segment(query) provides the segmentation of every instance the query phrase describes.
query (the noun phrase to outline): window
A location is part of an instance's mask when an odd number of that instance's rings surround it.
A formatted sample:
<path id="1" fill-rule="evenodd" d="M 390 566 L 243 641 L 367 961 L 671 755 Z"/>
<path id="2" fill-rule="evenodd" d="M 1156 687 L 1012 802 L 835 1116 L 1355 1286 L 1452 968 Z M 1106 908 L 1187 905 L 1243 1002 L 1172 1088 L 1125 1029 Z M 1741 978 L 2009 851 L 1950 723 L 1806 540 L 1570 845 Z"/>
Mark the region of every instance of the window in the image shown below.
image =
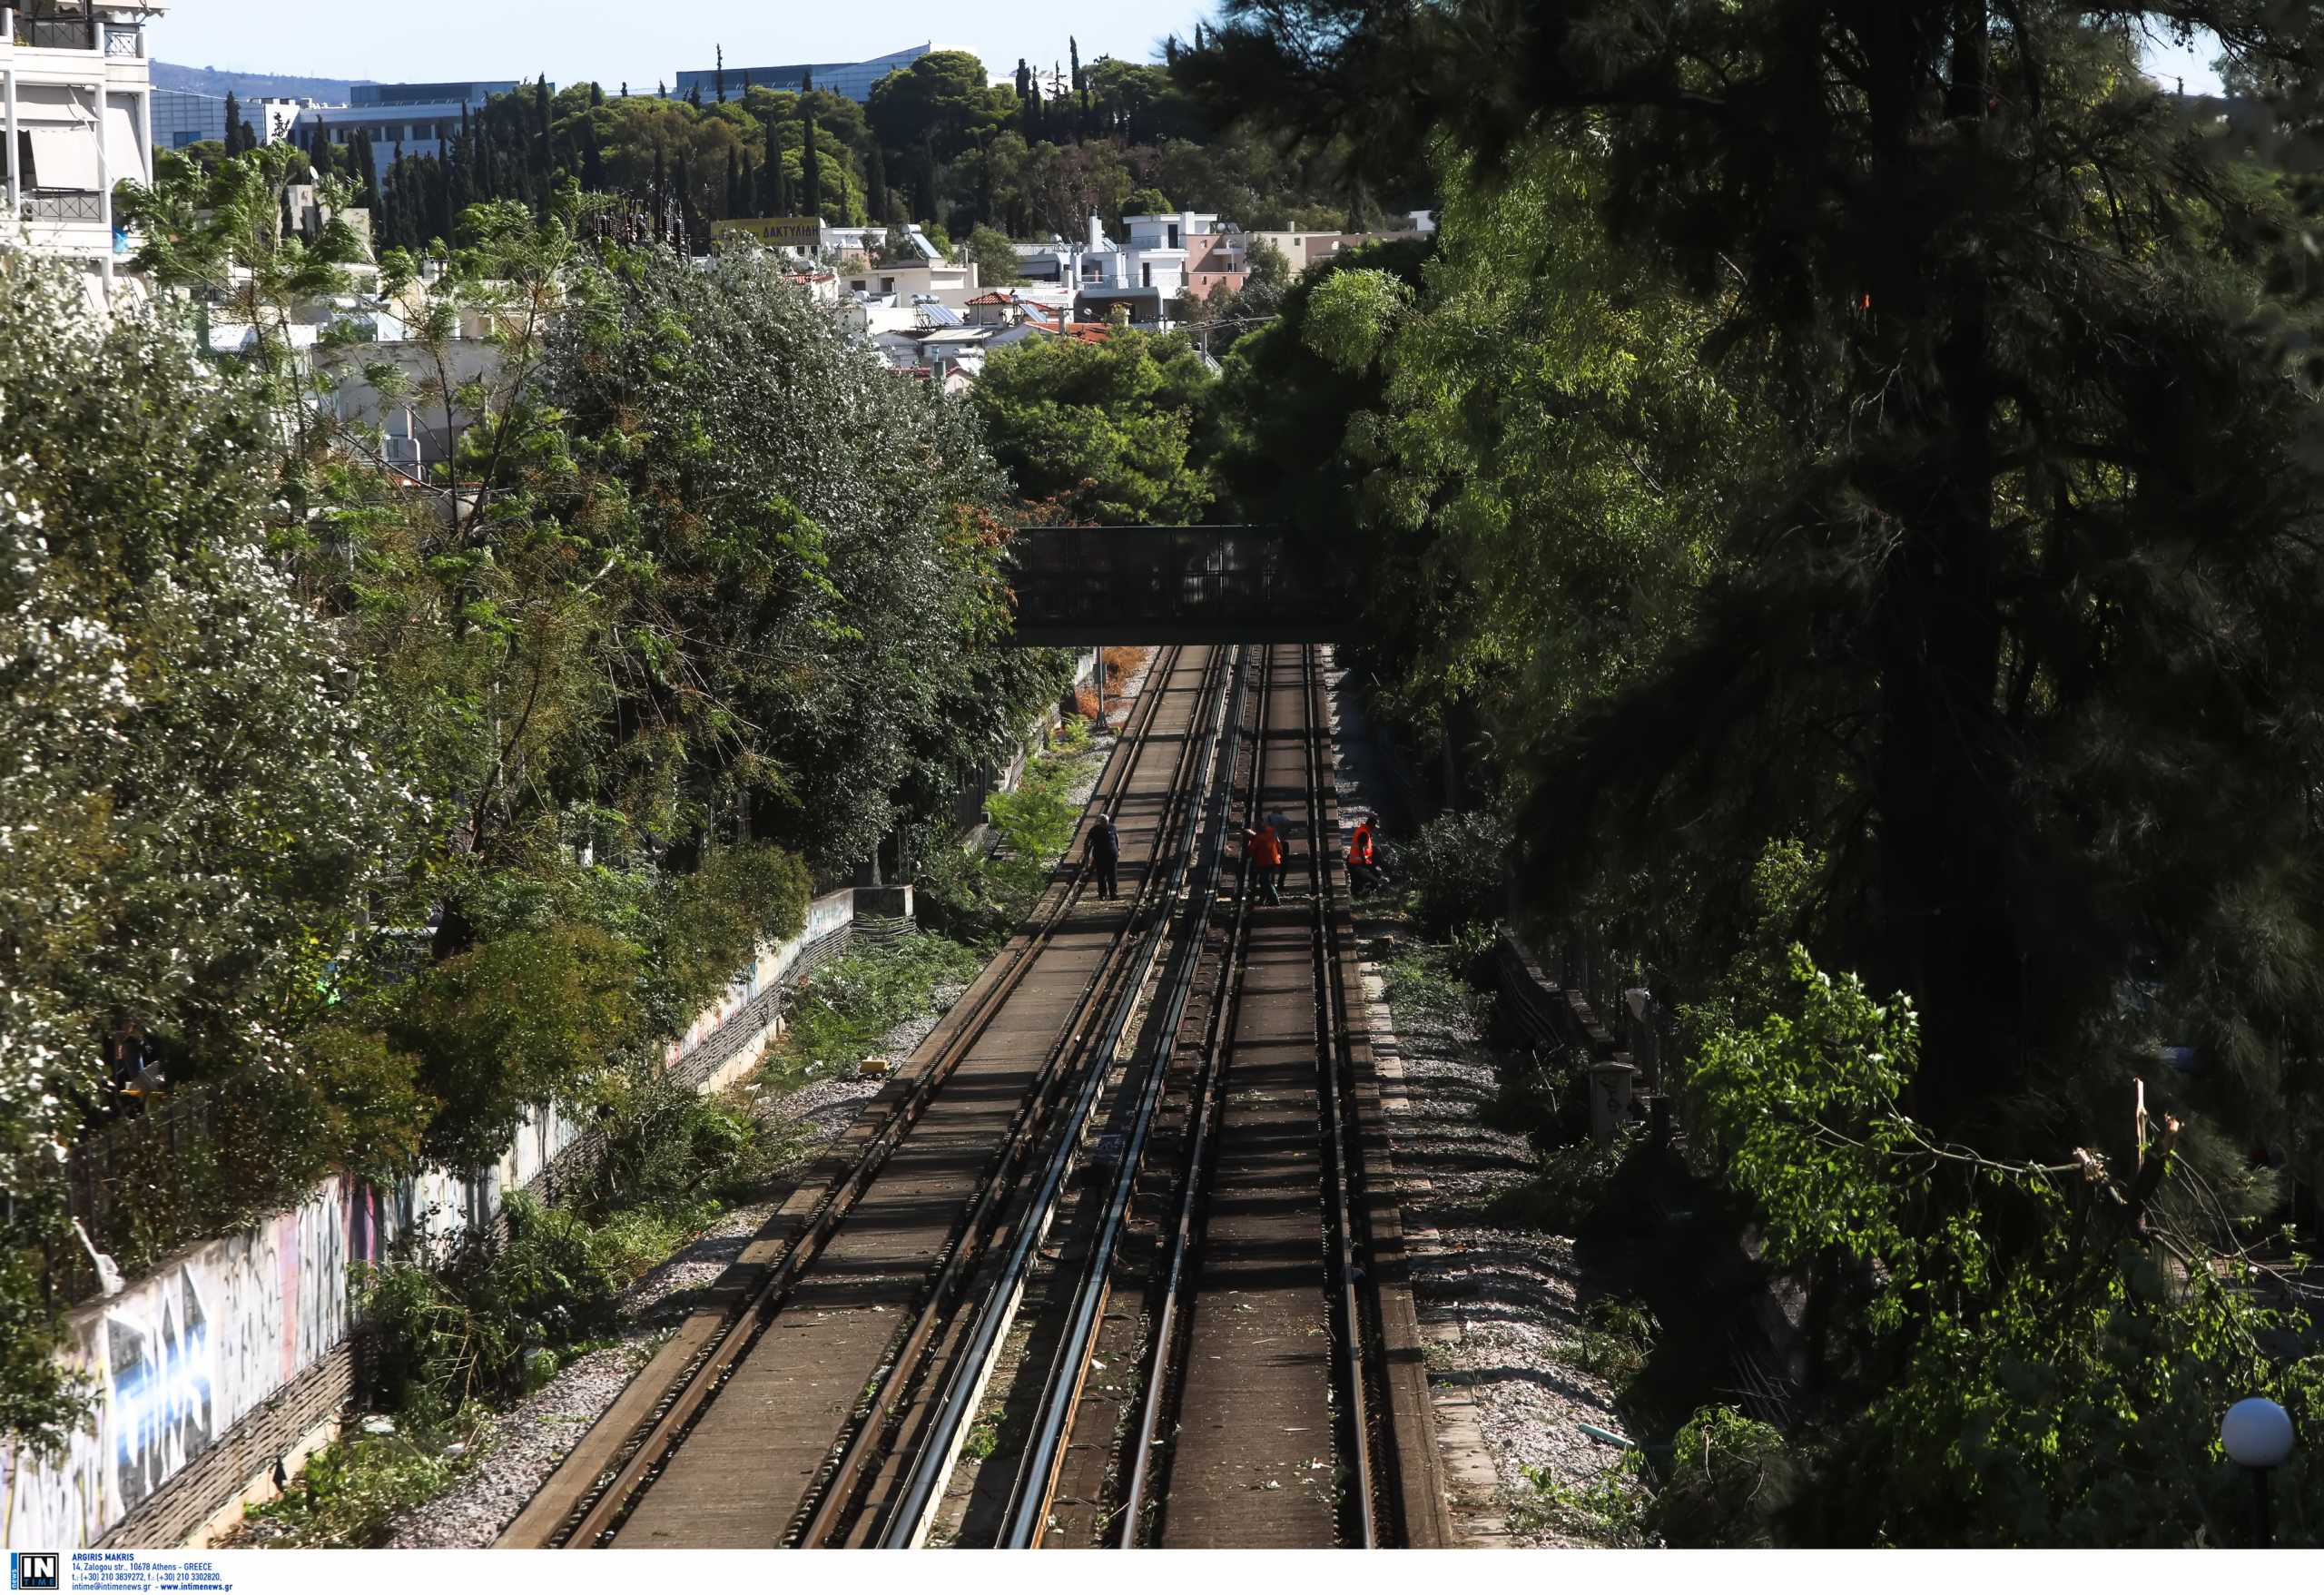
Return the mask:
<path id="1" fill-rule="evenodd" d="M 191 131 L 180 131 L 172 135 L 173 148 L 182 149 L 200 141 L 202 135 L 198 132 Z"/>
<path id="2" fill-rule="evenodd" d="M 895 290 L 896 280 L 892 277 L 882 277 L 881 281 L 881 292 L 891 293 Z"/>
<path id="3" fill-rule="evenodd" d="M 1180 228 L 1177 223 L 1167 225 L 1167 247 L 1174 250 L 1180 247 Z"/>
<path id="4" fill-rule="evenodd" d="M 1152 264 L 1141 262 L 1141 287 L 1151 288 L 1153 285 Z"/>

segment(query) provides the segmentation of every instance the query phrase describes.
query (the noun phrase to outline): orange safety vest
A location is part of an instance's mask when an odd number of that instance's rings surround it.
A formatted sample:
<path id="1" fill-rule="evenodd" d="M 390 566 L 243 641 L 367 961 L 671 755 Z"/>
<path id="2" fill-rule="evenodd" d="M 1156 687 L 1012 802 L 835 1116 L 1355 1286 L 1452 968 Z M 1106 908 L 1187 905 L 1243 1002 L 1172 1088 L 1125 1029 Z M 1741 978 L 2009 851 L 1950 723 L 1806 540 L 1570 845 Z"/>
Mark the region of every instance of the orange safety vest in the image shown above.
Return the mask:
<path id="1" fill-rule="evenodd" d="M 1271 825 L 1261 829 L 1253 835 L 1249 850 L 1252 860 L 1264 866 L 1275 866 L 1283 863 L 1284 852 L 1282 842 Z"/>
<path id="2" fill-rule="evenodd" d="M 1348 861 L 1353 865 L 1370 865 L 1374 861 L 1374 842 L 1372 828 L 1368 822 L 1358 825 L 1354 832 L 1347 852 Z"/>

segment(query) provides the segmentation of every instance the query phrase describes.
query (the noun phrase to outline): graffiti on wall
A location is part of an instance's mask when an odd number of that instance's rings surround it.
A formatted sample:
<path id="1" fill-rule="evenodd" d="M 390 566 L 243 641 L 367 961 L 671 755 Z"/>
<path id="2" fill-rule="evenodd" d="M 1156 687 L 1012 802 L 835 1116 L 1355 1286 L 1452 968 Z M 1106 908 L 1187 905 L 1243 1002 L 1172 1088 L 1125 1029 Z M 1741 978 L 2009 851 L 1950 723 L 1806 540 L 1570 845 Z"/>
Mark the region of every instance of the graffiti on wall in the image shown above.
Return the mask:
<path id="1" fill-rule="evenodd" d="M 525 1184 L 580 1135 L 581 1127 L 550 1108 L 528 1115 L 500 1164 L 470 1181 L 437 1168 L 383 1190 L 328 1178 L 297 1209 L 192 1250 L 107 1301 L 90 1304 L 69 1319 L 64 1358 L 90 1382 L 92 1420 L 54 1457 L 0 1444 L 0 1540 L 12 1546 L 73 1549 L 93 1544 L 244 1419 L 338 1348 L 350 1330 L 350 1264 L 377 1260 L 399 1236 L 412 1230 L 437 1238 L 492 1219 L 504 1191 Z M 819 899 L 803 937 L 763 952 L 758 965 L 693 1027 L 688 1043 L 714 1031 L 745 1001 L 787 971 L 801 949 L 852 915 L 852 893 Z"/>

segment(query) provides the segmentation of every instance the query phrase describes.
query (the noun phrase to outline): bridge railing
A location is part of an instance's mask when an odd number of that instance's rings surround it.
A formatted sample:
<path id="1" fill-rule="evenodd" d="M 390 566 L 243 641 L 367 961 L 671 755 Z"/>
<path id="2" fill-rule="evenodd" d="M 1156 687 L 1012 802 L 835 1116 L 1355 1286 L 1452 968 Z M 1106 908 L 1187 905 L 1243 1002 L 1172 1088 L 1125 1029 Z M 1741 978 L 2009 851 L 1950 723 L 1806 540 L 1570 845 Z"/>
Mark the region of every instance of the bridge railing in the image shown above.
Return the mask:
<path id="1" fill-rule="evenodd" d="M 1268 527 L 1033 527 L 1012 538 L 1020 639 L 1046 643 L 1288 638 L 1336 639 L 1353 627 L 1361 588 L 1344 556 L 1322 540 Z"/>

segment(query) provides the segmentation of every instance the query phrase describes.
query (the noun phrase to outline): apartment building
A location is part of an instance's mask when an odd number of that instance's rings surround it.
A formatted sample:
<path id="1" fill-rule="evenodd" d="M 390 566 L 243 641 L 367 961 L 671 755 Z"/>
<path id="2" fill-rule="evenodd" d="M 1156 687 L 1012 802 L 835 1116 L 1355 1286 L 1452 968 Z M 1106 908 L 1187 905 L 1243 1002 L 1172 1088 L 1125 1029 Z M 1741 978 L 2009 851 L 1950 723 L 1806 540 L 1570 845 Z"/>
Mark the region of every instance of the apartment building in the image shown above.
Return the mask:
<path id="1" fill-rule="evenodd" d="M 128 251 L 114 225 L 113 189 L 124 178 L 149 184 L 153 177 L 152 91 L 147 25 L 167 10 L 167 0 L 30 0 L 13 5 L 0 0 L 0 154 L 5 154 L 7 243 L 87 264 L 110 298 L 117 257 Z"/>

